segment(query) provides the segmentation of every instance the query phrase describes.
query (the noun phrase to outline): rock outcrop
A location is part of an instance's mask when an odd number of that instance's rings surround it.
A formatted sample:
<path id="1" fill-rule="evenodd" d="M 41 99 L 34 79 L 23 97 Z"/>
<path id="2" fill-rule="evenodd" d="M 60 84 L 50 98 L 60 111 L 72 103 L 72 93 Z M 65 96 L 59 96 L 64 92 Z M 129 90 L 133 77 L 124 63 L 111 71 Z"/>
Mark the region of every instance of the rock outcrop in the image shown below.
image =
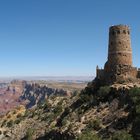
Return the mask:
<path id="1" fill-rule="evenodd" d="M 43 85 L 43 86 L 36 83 L 32 84 L 26 84 L 25 88 L 24 89 L 20 98 L 22 102 L 23 101 L 26 102 L 26 107 L 29 108 L 33 107 L 35 105 L 39 104 L 43 102 L 50 96 L 56 95 L 63 96 L 67 96 L 67 91 L 66 91 L 62 89 L 56 89 L 50 88 L 45 85 Z"/>

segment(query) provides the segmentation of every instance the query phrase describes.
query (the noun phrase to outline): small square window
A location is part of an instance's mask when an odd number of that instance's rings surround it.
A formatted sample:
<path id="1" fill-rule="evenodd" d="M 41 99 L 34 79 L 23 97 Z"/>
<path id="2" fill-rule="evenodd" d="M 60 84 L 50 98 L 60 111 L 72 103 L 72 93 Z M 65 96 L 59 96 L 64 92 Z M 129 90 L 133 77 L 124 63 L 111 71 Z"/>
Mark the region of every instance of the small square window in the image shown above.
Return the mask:
<path id="1" fill-rule="evenodd" d="M 117 34 L 120 34 L 120 31 L 118 29 Z"/>
<path id="2" fill-rule="evenodd" d="M 115 31 L 112 31 L 112 35 L 115 35 Z"/>
<path id="3" fill-rule="evenodd" d="M 126 34 L 126 32 L 127 31 L 123 30 L 123 33 Z"/>

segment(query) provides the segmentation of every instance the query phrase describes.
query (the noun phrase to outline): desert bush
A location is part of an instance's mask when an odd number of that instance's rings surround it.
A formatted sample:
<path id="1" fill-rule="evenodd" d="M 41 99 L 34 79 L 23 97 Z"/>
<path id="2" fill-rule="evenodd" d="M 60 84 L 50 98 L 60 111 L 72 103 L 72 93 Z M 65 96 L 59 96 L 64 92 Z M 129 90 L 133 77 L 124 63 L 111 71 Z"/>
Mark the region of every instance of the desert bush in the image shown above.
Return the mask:
<path id="1" fill-rule="evenodd" d="M 136 105 L 136 114 L 140 116 L 140 104 L 138 105 Z"/>
<path id="2" fill-rule="evenodd" d="M 18 115 L 17 113 L 17 118 L 21 118 L 22 116 L 22 114 L 20 112 Z"/>
<path id="3" fill-rule="evenodd" d="M 140 96 L 140 88 L 138 87 L 134 87 L 129 90 L 129 94 L 131 97 Z"/>
<path id="4" fill-rule="evenodd" d="M 67 119 L 63 119 L 62 122 L 62 126 L 68 125 L 66 124 L 68 123 Z"/>
<path id="5" fill-rule="evenodd" d="M 1 127 L 5 126 L 7 121 L 8 120 L 3 120 L 2 125 L 1 123 Z"/>
<path id="6" fill-rule="evenodd" d="M 85 132 L 87 133 L 82 133 L 82 134 L 78 136 L 77 140 L 101 140 L 101 138 L 95 134 L 91 132 Z"/>
<path id="7" fill-rule="evenodd" d="M 73 92 L 71 98 L 72 100 L 73 97 L 78 95 L 80 93 L 78 92 L 80 91 L 76 90 L 74 91 Z"/>
<path id="8" fill-rule="evenodd" d="M 88 94 L 80 94 L 80 99 L 84 104 L 84 102 L 88 102 L 92 100 L 93 100 L 93 96 Z"/>
<path id="9" fill-rule="evenodd" d="M 15 109 L 13 112 L 14 115 L 17 113 Z"/>
<path id="10" fill-rule="evenodd" d="M 129 90 L 129 95 L 133 102 L 134 102 L 135 106 L 140 104 L 140 88 L 136 87 L 132 88 Z"/>
<path id="11" fill-rule="evenodd" d="M 109 92 L 110 94 L 111 88 L 108 86 L 102 86 L 104 87 L 100 87 L 98 91 L 97 90 L 98 95 L 96 95 L 100 98 L 98 99 L 104 100 L 107 96 L 108 98 Z"/>
<path id="12" fill-rule="evenodd" d="M 7 127 L 12 127 L 13 123 L 13 120 L 9 120 L 11 121 L 7 122 Z"/>
<path id="13" fill-rule="evenodd" d="M 10 119 L 11 117 L 10 113 L 9 115 L 8 113 L 7 118 Z"/>
<path id="14" fill-rule="evenodd" d="M 20 119 L 16 119 L 14 123 L 17 124 L 18 124 L 22 121 Z"/>
<path id="15" fill-rule="evenodd" d="M 132 126 L 132 134 L 135 140 L 136 139 L 140 139 L 139 135 L 140 137 L 140 88 L 136 87 L 133 88 L 129 90 L 129 95 L 132 101 L 133 101 L 134 110 L 133 113 L 134 111 L 133 117 L 134 115 Z"/>
<path id="16" fill-rule="evenodd" d="M 45 110 L 50 108 L 51 106 L 51 104 L 47 101 L 49 100 L 45 100 L 45 101 L 40 103 L 40 104 L 37 105 L 37 109 L 42 109 L 43 108 Z"/>
<path id="17" fill-rule="evenodd" d="M 100 128 L 100 120 L 98 119 L 94 120 L 90 120 L 88 123 L 87 128 L 90 129 L 99 130 Z"/>
<path id="18" fill-rule="evenodd" d="M 125 131 L 120 131 L 122 132 L 118 132 L 113 135 L 111 139 L 112 140 L 133 140 L 132 136 L 127 132 Z"/>
<path id="19" fill-rule="evenodd" d="M 129 96 L 133 103 L 133 104 L 135 111 L 135 117 L 138 116 L 140 116 L 140 88 L 136 87 L 135 87 L 129 90 Z"/>
<path id="20" fill-rule="evenodd" d="M 133 122 L 132 129 L 132 134 L 134 138 L 134 139 L 139 140 L 140 138 L 140 116 L 137 116 L 137 114 Z"/>
<path id="21" fill-rule="evenodd" d="M 62 105 L 57 105 L 55 109 L 53 110 L 54 114 L 59 115 L 60 115 L 60 114 L 63 110 Z"/>
<path id="22" fill-rule="evenodd" d="M 33 138 L 34 130 L 31 128 L 29 128 L 26 133 L 26 140 L 33 140 Z"/>
<path id="23" fill-rule="evenodd" d="M 91 95 L 92 94 L 93 96 L 94 92 L 94 85 L 93 87 L 92 83 L 88 83 L 87 87 L 85 87 L 85 89 L 81 91 L 81 94 L 86 94 Z"/>

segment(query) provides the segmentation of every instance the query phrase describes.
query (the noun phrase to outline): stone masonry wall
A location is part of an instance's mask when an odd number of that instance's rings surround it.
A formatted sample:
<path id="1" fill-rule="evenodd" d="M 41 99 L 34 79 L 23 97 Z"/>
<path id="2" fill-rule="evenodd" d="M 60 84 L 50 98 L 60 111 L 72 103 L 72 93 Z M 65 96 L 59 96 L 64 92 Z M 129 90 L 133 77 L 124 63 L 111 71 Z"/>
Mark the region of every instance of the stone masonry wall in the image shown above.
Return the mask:
<path id="1" fill-rule="evenodd" d="M 116 64 L 128 65 L 132 65 L 132 53 L 130 37 L 130 31 L 128 26 L 122 25 L 119 25 L 115 26 L 111 26 L 109 30 L 109 41 L 108 58 L 108 62 L 110 66 L 114 65 L 114 64 L 118 65 Z"/>
<path id="2" fill-rule="evenodd" d="M 140 78 L 140 69 L 138 69 L 137 76 L 137 78 Z"/>
<path id="3" fill-rule="evenodd" d="M 124 25 L 118 25 L 114 26 L 111 26 L 109 30 L 109 40 L 108 55 L 108 59 L 106 63 L 105 64 L 104 69 L 97 69 L 97 78 L 102 80 L 106 83 L 111 83 L 123 81 L 135 80 L 138 78 L 140 78 L 140 70 L 136 70 L 138 69 L 132 66 L 132 53 L 130 35 L 130 30 L 128 26 Z"/>

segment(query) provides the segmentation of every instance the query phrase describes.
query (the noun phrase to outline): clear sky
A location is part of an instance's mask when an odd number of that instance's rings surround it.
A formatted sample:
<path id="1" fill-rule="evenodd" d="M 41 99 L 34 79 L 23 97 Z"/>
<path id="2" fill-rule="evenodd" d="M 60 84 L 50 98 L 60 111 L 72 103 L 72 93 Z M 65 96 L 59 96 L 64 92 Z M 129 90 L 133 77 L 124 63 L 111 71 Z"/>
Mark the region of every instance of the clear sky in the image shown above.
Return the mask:
<path id="1" fill-rule="evenodd" d="M 135 66 L 140 67 L 140 0 L 1 0 L 0 3 L 0 76 L 82 76 L 91 76 L 95 74 L 95 69 L 97 64 L 102 68 L 107 58 L 108 36 L 108 27 L 115 24 L 127 24 L 131 26 L 131 31 L 133 54 L 133 62 Z"/>

